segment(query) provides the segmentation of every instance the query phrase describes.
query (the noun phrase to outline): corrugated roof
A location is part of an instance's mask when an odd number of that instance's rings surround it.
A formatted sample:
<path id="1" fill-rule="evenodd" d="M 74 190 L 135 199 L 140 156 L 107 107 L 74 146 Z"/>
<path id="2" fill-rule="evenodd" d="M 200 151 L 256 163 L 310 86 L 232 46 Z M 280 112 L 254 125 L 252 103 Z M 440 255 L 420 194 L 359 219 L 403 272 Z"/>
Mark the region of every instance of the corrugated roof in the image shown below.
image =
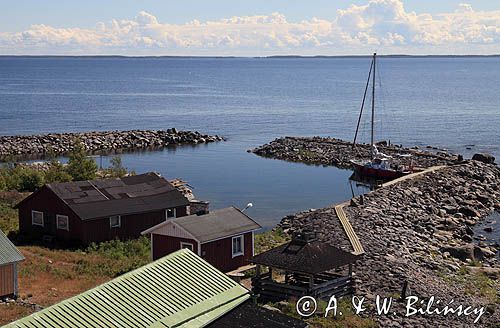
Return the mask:
<path id="1" fill-rule="evenodd" d="M 189 205 L 189 200 L 178 190 L 174 187 L 165 179 L 153 172 L 120 178 L 104 179 L 47 184 L 46 187 L 50 189 L 72 209 L 82 220 L 98 218 L 116 215 L 120 215 L 144 212 L 165 209 L 165 208 Z M 29 197 L 33 197 L 36 193 Z"/>
<path id="2" fill-rule="evenodd" d="M 254 256 L 251 262 L 280 269 L 286 270 L 292 272 L 297 272 L 311 274 L 315 274 L 331 270 L 355 262 L 359 257 L 350 253 L 323 242 L 317 241 L 292 240 L 292 241 L 267 251 Z"/>
<path id="3" fill-rule="evenodd" d="M 2 265 L 17 262 L 24 260 L 24 257 L 20 252 L 13 244 L 4 233 L 0 230 L 0 265 Z"/>
<path id="4" fill-rule="evenodd" d="M 97 327 L 203 327 L 249 299 L 249 291 L 242 287 L 189 250 L 183 249 L 162 258 L 152 263 L 121 276 L 86 292 L 61 302 L 10 324 L 5 327 L 76 327 L 80 328 Z"/>
<path id="5" fill-rule="evenodd" d="M 174 222 L 187 231 L 200 242 L 202 243 L 217 239 L 235 235 L 241 233 L 256 230 L 261 228 L 261 226 L 245 214 L 235 207 L 226 208 L 215 210 L 203 215 L 193 215 L 176 218 L 171 221 Z M 148 229 L 149 230 L 153 230 L 154 228 Z"/>

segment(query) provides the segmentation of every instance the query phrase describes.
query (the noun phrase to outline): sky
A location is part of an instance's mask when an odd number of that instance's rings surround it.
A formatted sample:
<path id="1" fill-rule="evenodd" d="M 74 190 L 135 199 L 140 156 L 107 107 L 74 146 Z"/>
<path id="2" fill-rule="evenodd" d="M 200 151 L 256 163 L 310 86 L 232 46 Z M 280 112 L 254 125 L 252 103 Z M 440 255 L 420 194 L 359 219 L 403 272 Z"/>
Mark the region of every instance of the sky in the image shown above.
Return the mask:
<path id="1" fill-rule="evenodd" d="M 84 1 L 40 0 L 0 0 L 0 55 L 128 55 L 257 56 L 280 55 L 351 55 L 368 54 L 376 51 L 383 54 L 500 54 L 500 0 L 359 0 L 353 1 L 331 0 L 185 0 L 181 1 L 161 0 L 88 0 Z"/>

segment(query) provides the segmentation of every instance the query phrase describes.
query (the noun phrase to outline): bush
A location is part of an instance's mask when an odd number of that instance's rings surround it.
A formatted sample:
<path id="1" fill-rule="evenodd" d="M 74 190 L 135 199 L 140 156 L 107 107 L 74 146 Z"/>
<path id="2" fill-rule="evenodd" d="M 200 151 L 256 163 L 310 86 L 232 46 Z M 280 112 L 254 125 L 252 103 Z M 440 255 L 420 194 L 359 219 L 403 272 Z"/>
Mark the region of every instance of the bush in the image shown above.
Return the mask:
<path id="1" fill-rule="evenodd" d="M 21 192 L 26 191 L 30 191 L 32 192 L 38 189 L 44 185 L 44 176 L 41 172 L 36 170 L 23 168 L 20 173 L 19 181 L 19 185 L 16 189 Z"/>
<path id="2" fill-rule="evenodd" d="M 72 180 L 72 176 L 68 173 L 62 164 L 58 161 L 54 159 L 52 160 L 51 160 L 47 170 L 45 172 L 45 183 L 63 182 L 67 182 Z"/>
<path id="3" fill-rule="evenodd" d="M 11 164 L 8 164 L 3 166 L 0 170 L 0 176 L 2 181 L 3 181 L 0 185 L 0 190 L 15 190 L 23 192 L 24 191 L 34 191 L 43 186 L 45 180 L 43 172 L 36 170 L 36 169 L 24 166 Z"/>
<path id="4" fill-rule="evenodd" d="M 127 168 L 123 167 L 121 157 L 117 156 L 115 156 L 110 159 L 111 167 L 106 170 L 106 176 L 118 178 L 125 176 L 127 173 Z"/>

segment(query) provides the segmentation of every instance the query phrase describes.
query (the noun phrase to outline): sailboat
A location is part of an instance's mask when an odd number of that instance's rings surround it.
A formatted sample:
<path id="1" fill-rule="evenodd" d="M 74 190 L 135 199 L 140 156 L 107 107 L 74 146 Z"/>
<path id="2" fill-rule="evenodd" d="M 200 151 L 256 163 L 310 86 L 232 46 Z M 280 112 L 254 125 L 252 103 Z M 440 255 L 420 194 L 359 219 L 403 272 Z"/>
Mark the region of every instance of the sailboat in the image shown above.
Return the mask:
<path id="1" fill-rule="evenodd" d="M 354 159 L 350 161 L 356 174 L 362 177 L 366 177 L 385 180 L 389 180 L 397 178 L 407 174 L 411 173 L 411 169 L 398 164 L 394 162 L 393 157 L 378 151 L 374 140 L 375 116 L 375 84 L 377 54 L 374 53 L 366 85 L 356 130 L 353 143 L 353 148 L 355 148 L 357 136 L 368 89 L 371 78 L 372 82 L 371 116 L 371 129 L 370 152 L 371 156 L 370 160 L 356 160 Z"/>

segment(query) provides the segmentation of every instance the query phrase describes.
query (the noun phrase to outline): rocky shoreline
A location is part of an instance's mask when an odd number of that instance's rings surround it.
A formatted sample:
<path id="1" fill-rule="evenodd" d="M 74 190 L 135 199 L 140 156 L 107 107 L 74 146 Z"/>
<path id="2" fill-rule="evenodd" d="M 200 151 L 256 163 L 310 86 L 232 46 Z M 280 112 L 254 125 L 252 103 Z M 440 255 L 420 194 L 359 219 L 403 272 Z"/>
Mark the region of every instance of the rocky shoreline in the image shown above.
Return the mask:
<path id="1" fill-rule="evenodd" d="M 0 136 L 0 158 L 11 156 L 36 155 L 41 155 L 51 152 L 55 154 L 64 154 L 72 150 L 74 145 L 77 140 L 83 143 L 84 147 L 91 152 L 123 150 L 129 150 L 153 148 L 160 148 L 173 145 L 192 144 L 201 144 L 225 140 L 220 136 L 214 136 L 208 135 L 195 131 L 179 131 L 174 128 L 164 130 L 141 130 L 119 131 L 98 131 L 74 133 L 57 133 L 38 135 Z"/>
<path id="2" fill-rule="evenodd" d="M 344 209 L 366 252 L 358 262 L 355 269 L 356 294 L 373 300 L 377 294 L 384 297 L 401 295 L 403 285 L 407 282 L 410 294 L 426 300 L 433 295 L 447 304 L 452 298 L 457 305 L 485 306 L 486 312 L 475 326 L 487 327 L 500 322 L 500 309 L 498 301 L 500 286 L 500 268 L 498 255 L 499 243 L 489 245 L 477 240 L 471 228 L 494 211 L 500 211 L 500 167 L 472 160 L 456 165 L 450 166 L 384 187 L 352 200 Z M 332 207 L 286 216 L 279 225 L 287 234 L 305 230 L 315 232 L 320 239 L 352 252 L 351 246 Z M 409 317 L 388 315 L 374 317 L 382 327 L 470 327 L 474 318 L 454 315 L 421 315 Z M 397 306 L 403 306 L 403 302 L 397 302 Z"/>
<path id="3" fill-rule="evenodd" d="M 283 137 L 256 148 L 250 151 L 259 156 L 309 164 L 322 165 L 329 165 L 341 168 L 351 168 L 350 160 L 355 159 L 370 159 L 370 146 L 366 144 L 357 144 L 355 149 L 351 148 L 353 143 L 335 138 L 317 137 Z M 379 151 L 389 155 L 397 156 L 403 154 L 412 154 L 411 158 L 414 166 L 425 168 L 438 165 L 448 165 L 456 163 L 462 160 L 460 155 L 450 153 L 443 149 L 439 149 L 429 146 L 424 150 L 416 147 L 412 148 L 404 148 L 400 146 L 392 145 L 388 145 L 384 142 L 377 145 Z M 402 157 L 399 162 L 404 165 L 409 165 L 410 159 Z"/>

